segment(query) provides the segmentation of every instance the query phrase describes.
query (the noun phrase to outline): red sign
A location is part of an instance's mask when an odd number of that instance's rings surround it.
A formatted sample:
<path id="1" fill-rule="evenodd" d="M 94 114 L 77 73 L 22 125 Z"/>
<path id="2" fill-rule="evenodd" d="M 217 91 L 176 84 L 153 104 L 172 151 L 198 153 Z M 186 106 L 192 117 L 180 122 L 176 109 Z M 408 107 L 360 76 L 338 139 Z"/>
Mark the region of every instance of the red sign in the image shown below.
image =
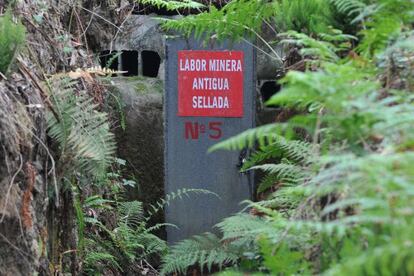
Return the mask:
<path id="1" fill-rule="evenodd" d="M 178 116 L 185 116 L 222 117 L 243 117 L 243 76 L 244 56 L 242 51 L 200 51 L 184 50 L 178 52 Z"/>

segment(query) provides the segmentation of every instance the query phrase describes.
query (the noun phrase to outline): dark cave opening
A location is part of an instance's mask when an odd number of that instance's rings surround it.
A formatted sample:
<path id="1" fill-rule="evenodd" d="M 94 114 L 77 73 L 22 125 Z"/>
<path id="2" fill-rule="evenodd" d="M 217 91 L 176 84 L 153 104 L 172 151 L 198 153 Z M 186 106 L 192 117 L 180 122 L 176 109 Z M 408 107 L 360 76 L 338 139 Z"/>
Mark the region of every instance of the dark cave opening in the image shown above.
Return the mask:
<path id="1" fill-rule="evenodd" d="M 154 14 L 167 16 L 180 15 L 180 12 L 176 10 L 169 10 L 165 7 L 161 6 L 159 7 L 153 6 L 155 5 L 143 4 L 138 4 L 132 12 L 132 14 L 139 15 L 145 15 Z"/>
<path id="2" fill-rule="evenodd" d="M 138 51 L 132 51 L 124 50 L 126 51 L 122 51 L 121 57 L 121 61 L 122 71 L 128 71 L 125 73 L 123 73 L 123 76 L 138 76 L 139 72 L 138 68 L 138 62 L 139 56 Z"/>
<path id="3" fill-rule="evenodd" d="M 276 82 L 278 81 L 267 81 L 263 83 L 260 89 L 260 93 L 263 101 L 265 104 L 270 98 L 281 90 L 281 85 Z"/>
<path id="4" fill-rule="evenodd" d="M 156 78 L 158 75 L 159 70 L 161 62 L 161 58 L 159 54 L 158 53 L 154 51 L 145 50 L 141 52 L 142 66 L 142 72 L 143 76 L 151 77 Z"/>

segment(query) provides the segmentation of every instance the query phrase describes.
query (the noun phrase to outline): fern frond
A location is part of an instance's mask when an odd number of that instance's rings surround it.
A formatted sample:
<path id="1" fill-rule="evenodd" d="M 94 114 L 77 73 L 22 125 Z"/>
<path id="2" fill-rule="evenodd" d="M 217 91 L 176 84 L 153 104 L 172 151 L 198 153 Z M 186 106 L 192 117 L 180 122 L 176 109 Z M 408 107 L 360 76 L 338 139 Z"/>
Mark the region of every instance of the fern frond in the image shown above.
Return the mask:
<path id="1" fill-rule="evenodd" d="M 57 119 L 53 113 L 47 113 L 48 132 L 50 136 L 58 141 L 61 149 L 61 153 L 63 157 L 71 157 L 65 162 L 72 162 L 76 164 L 77 168 L 85 171 L 95 176 L 102 177 L 112 161 L 112 157 L 115 151 L 115 144 L 114 135 L 110 132 L 107 115 L 96 110 L 96 107 L 88 97 L 82 91 L 77 96 L 74 91 L 74 83 L 64 79 L 59 79 L 54 81 L 51 85 L 54 89 L 51 98 L 59 117 Z"/>
<path id="2" fill-rule="evenodd" d="M 51 74 L 51 79 L 59 79 L 63 78 L 68 77 L 73 80 L 80 79 L 78 78 L 83 78 L 87 81 L 89 82 L 93 82 L 92 74 L 93 75 L 104 76 L 111 75 L 127 73 L 127 71 L 117 71 L 107 68 L 99 66 L 93 66 L 95 67 L 85 68 L 87 69 L 78 68 L 74 71 L 71 71 L 63 73 L 59 73 L 52 75 Z"/>
<path id="3" fill-rule="evenodd" d="M 350 64 L 339 65 L 331 63 L 324 64 L 324 69 L 316 72 L 289 72 L 282 82 L 286 84 L 285 88 L 270 99 L 266 104 L 283 105 L 289 107 L 301 108 L 313 113 L 318 112 L 322 109 L 327 109 L 327 111 L 345 115 L 351 111 L 345 106 L 338 105 L 338 102 L 348 101 L 360 99 L 365 95 L 369 96 L 377 90 L 380 84 L 376 81 L 372 81 L 372 77 L 368 71 L 360 70 L 356 72 L 354 67 Z M 319 105 L 317 109 L 311 107 L 316 104 Z"/>
<path id="4" fill-rule="evenodd" d="M 131 227 L 135 227 L 139 225 L 141 223 L 144 216 L 143 213 L 143 207 L 142 202 L 138 201 L 129 201 L 125 202 L 119 202 L 118 207 L 117 209 L 120 217 L 119 220 L 122 223 L 124 223 L 131 226 Z"/>
<path id="5" fill-rule="evenodd" d="M 276 175 L 278 180 L 282 182 L 286 185 L 287 184 L 294 184 L 304 180 L 305 176 L 307 176 L 302 167 L 292 164 L 284 163 L 280 163 L 278 164 L 264 164 L 255 166 L 250 169 L 255 170 L 261 170 L 271 175 Z"/>
<path id="6" fill-rule="evenodd" d="M 205 233 L 205 235 L 195 236 L 191 239 L 184 240 L 173 246 L 163 260 L 163 263 L 161 271 L 161 275 L 168 275 L 174 273 L 185 274 L 188 268 L 188 267 L 199 264 L 201 270 L 206 268 L 210 271 L 213 265 L 222 266 L 226 264 L 233 264 L 239 259 L 238 254 L 231 251 L 231 248 L 221 243 L 221 241 L 218 237 L 211 233 Z"/>
<path id="7" fill-rule="evenodd" d="M 263 206 L 270 208 L 275 208 L 282 211 L 288 211 L 293 210 L 299 206 L 301 202 L 314 193 L 311 188 L 302 184 L 300 185 L 291 187 L 289 186 L 281 188 L 274 192 L 270 200 L 263 202 Z"/>
<path id="8" fill-rule="evenodd" d="M 242 245 L 246 248 L 254 242 L 258 235 L 270 232 L 275 231 L 274 227 L 271 226 L 265 219 L 247 214 L 242 213 L 226 218 L 222 222 L 218 223 L 215 227 L 219 228 L 223 235 L 222 241 L 230 240 L 232 244 L 233 243 Z"/>
<path id="9" fill-rule="evenodd" d="M 196 189 L 184 188 L 182 189 L 178 189 L 177 191 L 169 193 L 165 195 L 165 199 L 161 199 L 154 204 L 150 205 L 147 211 L 146 217 L 146 221 L 148 221 L 151 217 L 152 216 L 161 210 L 163 210 L 165 206 L 169 205 L 171 201 L 184 198 L 185 197 L 189 198 L 192 194 L 197 195 L 212 195 L 220 199 L 219 195 L 213 192 L 203 189 Z"/>
<path id="10" fill-rule="evenodd" d="M 170 223 L 158 223 L 155 225 L 151 226 L 147 228 L 146 228 L 144 232 L 149 233 L 153 232 L 165 227 L 172 227 L 177 229 L 179 228 L 175 225 Z"/>
<path id="11" fill-rule="evenodd" d="M 103 267 L 107 266 L 108 267 L 115 267 L 121 271 L 123 271 L 121 266 L 120 265 L 117 261 L 115 256 L 111 255 L 110 253 L 100 252 L 93 252 L 93 251 L 88 253 L 85 257 L 84 261 L 86 266 L 85 270 L 88 271 L 93 272 L 91 273 L 96 272 L 96 267 L 102 266 Z"/>
<path id="12" fill-rule="evenodd" d="M 351 257 L 345 262 L 334 266 L 322 275 L 345 275 L 343 274 L 356 275 L 364 274 L 371 275 L 378 274 L 378 270 L 382 272 L 381 274 L 395 275 L 397 274 L 408 275 L 414 271 L 414 252 L 411 247 L 411 243 L 409 240 L 403 241 L 395 239 L 388 241 L 386 245 L 374 248 L 374 249 L 362 252 L 358 252 L 355 256 Z"/>
<path id="13" fill-rule="evenodd" d="M 382 51 L 391 39 L 395 39 L 401 31 L 403 23 L 399 15 L 397 14 L 390 14 L 386 16 L 380 16 L 376 19 L 375 23 L 370 22 L 366 24 L 374 29 L 369 29 L 361 31 L 361 33 L 366 38 L 358 45 L 357 50 L 366 56 L 370 56 L 376 54 L 380 51 Z"/>
<path id="14" fill-rule="evenodd" d="M 85 240 L 85 244 L 86 248 L 90 249 L 84 257 L 84 266 L 85 266 L 84 270 L 87 272 L 94 273 L 106 267 L 113 267 L 119 269 L 119 271 L 123 271 L 123 270 L 117 259 L 114 255 L 107 251 L 94 239 L 89 238 Z"/>
<path id="15" fill-rule="evenodd" d="M 205 7 L 202 3 L 190 0 L 134 0 L 136 1 L 145 4 L 151 5 L 158 8 L 164 8 L 169 11 L 175 10 L 190 9 L 201 9 L 205 8 Z"/>
<path id="16" fill-rule="evenodd" d="M 267 174 L 261 179 L 257 188 L 257 193 L 259 194 L 264 192 L 276 185 L 278 183 L 279 179 L 278 175 L 271 174 Z"/>
<path id="17" fill-rule="evenodd" d="M 224 141 L 218 143 L 213 146 L 209 149 L 209 153 L 220 149 L 229 150 L 241 150 L 245 148 L 253 148 L 258 141 L 260 145 L 263 146 L 270 144 L 276 139 L 280 138 L 280 136 L 276 135 L 278 129 L 279 129 L 277 125 L 273 124 L 269 124 L 252 129 L 249 129 L 243 132 Z"/>
<path id="18" fill-rule="evenodd" d="M 282 0 L 278 1 L 275 1 L 275 23 L 282 31 L 291 30 L 308 34 L 316 34 L 326 32 L 329 26 L 333 24 L 333 19 L 329 3 L 323 0 L 314 0 L 310 1 L 296 0 Z"/>
<path id="19" fill-rule="evenodd" d="M 346 14 L 349 16 L 357 17 L 357 15 L 361 14 L 366 7 L 367 5 L 363 1 L 355 0 L 330 0 L 331 3 L 336 7 L 339 12 Z"/>
<path id="20" fill-rule="evenodd" d="M 112 200 L 103 199 L 100 195 L 95 195 L 89 197 L 84 200 L 83 205 L 84 208 L 97 208 L 108 209 L 112 209 L 111 205 L 109 205 L 115 202 Z"/>
<path id="21" fill-rule="evenodd" d="M 238 40 L 253 36 L 261 28 L 263 20 L 269 19 L 275 10 L 272 2 L 262 1 L 234 0 L 219 10 L 213 6 L 209 6 L 209 11 L 193 16 L 188 16 L 182 19 L 176 20 L 165 20 L 163 25 L 166 30 L 176 30 L 185 35 L 194 34 L 196 38 L 208 40 L 213 36 L 220 40 L 227 38 L 231 38 L 234 40 Z"/>
<path id="22" fill-rule="evenodd" d="M 146 232 L 145 232 L 138 234 L 137 239 L 137 240 L 143 247 L 144 248 L 140 258 L 144 259 L 148 256 L 154 254 L 164 255 L 167 252 L 168 248 L 167 243 L 163 240 L 153 234 Z"/>
<path id="23" fill-rule="evenodd" d="M 300 47 L 300 52 L 302 56 L 306 57 L 310 57 L 314 59 L 319 63 L 325 61 L 334 62 L 339 60 L 340 58 L 338 54 L 341 51 L 347 50 L 351 45 L 348 41 L 356 40 L 357 38 L 353 36 L 343 34 L 339 31 L 332 31 L 332 34 L 324 33 L 318 34 L 319 39 L 313 38 L 305 34 L 294 31 L 289 31 L 280 35 L 286 38 L 282 40 L 282 43 L 290 45 L 294 45 Z"/>
<path id="24" fill-rule="evenodd" d="M 281 149 L 277 146 L 277 142 L 272 144 L 261 146 L 259 150 L 254 151 L 244 163 L 242 169 L 242 171 L 246 171 L 252 167 L 265 161 L 271 159 L 279 158 L 280 159 L 282 155 L 283 154 Z"/>

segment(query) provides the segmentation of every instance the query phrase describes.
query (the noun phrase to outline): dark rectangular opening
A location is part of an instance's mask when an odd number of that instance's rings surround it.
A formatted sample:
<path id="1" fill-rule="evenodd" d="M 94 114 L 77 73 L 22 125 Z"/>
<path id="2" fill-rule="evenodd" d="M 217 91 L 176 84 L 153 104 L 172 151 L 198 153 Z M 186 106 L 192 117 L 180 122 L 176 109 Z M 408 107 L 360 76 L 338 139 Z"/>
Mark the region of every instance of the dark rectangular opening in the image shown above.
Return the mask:
<path id="1" fill-rule="evenodd" d="M 281 85 L 276 82 L 278 81 L 267 81 L 263 83 L 260 89 L 260 92 L 263 103 L 266 103 L 270 98 L 281 90 Z M 270 107 L 275 107 L 273 106 L 272 106 Z"/>
<path id="2" fill-rule="evenodd" d="M 152 77 L 156 78 L 158 75 L 158 73 L 161 61 L 160 55 L 157 52 L 153 51 L 145 50 L 141 52 L 142 66 L 142 72 L 143 76 Z"/>
<path id="3" fill-rule="evenodd" d="M 123 73 L 123 76 L 138 76 L 138 51 L 122 51 L 121 58 L 122 71 L 128 71 L 125 73 Z"/>
<path id="4" fill-rule="evenodd" d="M 157 7 L 153 5 L 147 4 L 138 4 L 133 11 L 132 14 L 148 15 L 151 14 L 164 15 L 168 16 L 177 15 L 181 14 L 176 10 L 168 10 L 164 7 L 160 6 L 161 7 Z"/>

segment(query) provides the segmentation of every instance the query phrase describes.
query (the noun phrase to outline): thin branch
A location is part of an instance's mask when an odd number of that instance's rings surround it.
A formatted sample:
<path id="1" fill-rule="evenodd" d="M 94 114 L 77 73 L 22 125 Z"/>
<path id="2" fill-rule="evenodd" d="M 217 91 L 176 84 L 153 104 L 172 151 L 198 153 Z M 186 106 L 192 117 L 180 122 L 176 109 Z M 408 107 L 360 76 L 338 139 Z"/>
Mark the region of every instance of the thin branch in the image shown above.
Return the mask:
<path id="1" fill-rule="evenodd" d="M 121 29 L 116 25 L 107 19 L 96 13 L 84 7 L 79 5 L 78 7 L 96 16 L 104 21 L 109 24 L 116 28 L 117 30 L 121 31 Z"/>
<path id="2" fill-rule="evenodd" d="M 113 48 L 113 43 L 116 39 L 118 36 L 121 31 L 122 33 L 122 29 L 125 23 L 130 17 L 135 8 L 135 1 L 133 5 L 133 6 L 126 17 L 125 18 L 119 27 L 116 33 L 110 43 L 110 52 L 112 52 Z"/>
<path id="3" fill-rule="evenodd" d="M 84 34 L 85 32 L 86 34 L 85 28 L 84 30 L 83 25 L 78 13 L 74 8 L 74 13 L 78 22 L 78 23 L 80 27 Z M 82 36 L 84 37 L 85 45 L 87 53 L 91 52 L 89 51 L 88 42 L 86 36 Z M 91 64 L 92 62 L 92 61 L 89 54 L 88 57 Z"/>
<path id="4" fill-rule="evenodd" d="M 90 19 L 86 27 L 81 35 L 82 36 L 84 36 L 91 25 L 95 16 L 96 15 L 92 14 Z"/>
<path id="5" fill-rule="evenodd" d="M 246 26 L 243 26 L 252 32 L 266 45 L 277 58 L 280 62 L 283 62 L 283 60 L 271 45 L 261 36 L 253 29 Z"/>
<path id="6" fill-rule="evenodd" d="M 53 106 L 48 97 L 48 95 L 37 81 L 35 77 L 29 72 L 31 71 L 27 69 L 25 63 L 19 58 L 17 58 L 17 60 L 20 64 L 19 69 L 23 75 L 28 76 L 32 81 L 39 91 L 44 101 L 53 114 L 55 116 L 56 120 L 60 121 L 59 115 L 57 113 L 54 109 Z"/>
<path id="7" fill-rule="evenodd" d="M 14 249 L 23 257 L 24 257 L 25 261 L 29 264 L 28 260 L 26 260 L 31 258 L 29 257 L 33 257 L 32 256 L 25 252 L 21 249 L 19 248 L 7 239 L 8 238 L 1 233 L 0 232 L 0 237 Z M 32 265 L 31 263 L 30 265 Z"/>
<path id="8" fill-rule="evenodd" d="M 3 209 L 2 214 L 0 221 L 0 223 L 2 223 L 4 219 L 6 213 L 6 209 L 7 207 L 10 194 L 12 188 L 14 183 L 14 181 L 17 176 L 21 171 L 23 166 L 23 158 L 21 154 L 19 154 L 20 161 L 20 165 L 18 169 L 12 177 L 10 181 L 10 183 L 7 191 L 5 200 Z"/>
<path id="9" fill-rule="evenodd" d="M 274 59 L 276 58 L 261 48 L 257 46 L 248 40 L 244 38 L 242 38 L 243 41 L 252 46 L 256 49 L 258 50 L 269 57 L 273 59 Z"/>
<path id="10" fill-rule="evenodd" d="M 278 35 L 278 33 L 274 27 L 267 21 L 269 20 L 264 19 L 263 20 L 270 29 L 277 35 Z"/>
<path id="11" fill-rule="evenodd" d="M 56 168 L 54 159 L 48 148 L 44 143 L 33 131 L 22 124 L 19 123 L 16 119 L 12 117 L 12 118 L 15 122 L 17 124 L 22 128 L 29 132 L 39 143 L 45 150 L 50 159 L 52 164 L 51 168 L 47 173 L 47 175 L 52 175 L 56 196 L 56 207 L 60 206 L 59 205 L 58 189 L 56 176 L 56 172 L 55 168 Z"/>

